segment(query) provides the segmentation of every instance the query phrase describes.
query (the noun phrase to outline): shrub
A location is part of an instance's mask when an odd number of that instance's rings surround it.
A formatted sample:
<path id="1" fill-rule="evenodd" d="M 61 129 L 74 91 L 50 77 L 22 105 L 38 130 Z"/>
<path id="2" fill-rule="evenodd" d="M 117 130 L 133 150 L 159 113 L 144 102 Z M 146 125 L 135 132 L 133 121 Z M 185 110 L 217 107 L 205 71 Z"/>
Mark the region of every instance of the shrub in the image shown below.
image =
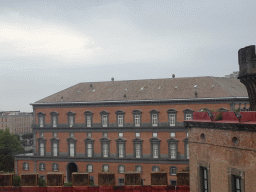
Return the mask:
<path id="1" fill-rule="evenodd" d="M 21 184 L 21 177 L 19 176 L 14 176 L 13 179 L 13 186 L 20 186 Z"/>
<path id="2" fill-rule="evenodd" d="M 69 187 L 72 186 L 72 182 L 66 182 L 68 183 L 64 183 L 64 187 L 65 186 Z"/>
<path id="3" fill-rule="evenodd" d="M 41 186 L 46 186 L 46 184 L 45 180 L 39 177 L 38 180 L 38 185 Z"/>
<path id="4" fill-rule="evenodd" d="M 218 121 L 218 120 L 222 120 L 222 113 L 220 111 L 217 115 L 215 120 Z"/>

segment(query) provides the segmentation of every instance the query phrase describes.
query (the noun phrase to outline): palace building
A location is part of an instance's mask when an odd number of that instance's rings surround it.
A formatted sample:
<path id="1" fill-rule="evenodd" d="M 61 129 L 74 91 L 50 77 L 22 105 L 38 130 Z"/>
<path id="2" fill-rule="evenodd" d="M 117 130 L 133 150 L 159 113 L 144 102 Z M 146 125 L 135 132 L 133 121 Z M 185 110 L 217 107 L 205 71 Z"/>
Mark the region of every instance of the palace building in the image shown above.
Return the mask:
<path id="1" fill-rule="evenodd" d="M 176 173 L 188 169 L 190 157 L 188 139 L 188 130 L 184 125 L 183 120 L 192 120 L 194 111 L 212 110 L 217 111 L 232 111 L 236 109 L 249 110 L 249 101 L 245 86 L 235 78 L 213 77 L 193 77 L 189 78 L 179 78 L 121 81 L 97 82 L 80 83 L 36 102 L 32 103 L 34 120 L 33 124 L 34 142 L 35 153 L 30 156 L 20 155 L 15 157 L 15 174 L 20 175 L 26 173 L 38 173 L 40 177 L 44 177 L 49 172 L 63 172 L 65 177 L 65 182 L 70 181 L 72 172 L 89 172 L 91 182 L 98 186 L 98 172 L 115 172 L 115 185 L 124 185 L 124 172 L 140 172 L 143 185 L 151 185 L 151 172 L 168 172 L 168 185 L 176 185 Z"/>

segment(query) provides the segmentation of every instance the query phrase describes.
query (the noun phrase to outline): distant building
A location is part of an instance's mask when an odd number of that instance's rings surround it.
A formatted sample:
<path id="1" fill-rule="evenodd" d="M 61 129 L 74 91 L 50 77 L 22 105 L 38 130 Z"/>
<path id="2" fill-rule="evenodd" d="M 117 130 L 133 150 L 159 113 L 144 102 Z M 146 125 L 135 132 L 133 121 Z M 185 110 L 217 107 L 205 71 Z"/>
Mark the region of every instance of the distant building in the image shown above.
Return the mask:
<path id="1" fill-rule="evenodd" d="M 31 128 L 33 120 L 33 116 L 32 113 L 23 112 L 17 111 L 0 111 L 0 129 L 2 130 L 6 130 L 4 129 L 9 128 L 10 132 L 14 134 L 21 135 L 25 134 L 26 133 L 30 133 L 32 132 L 32 128 Z"/>
<path id="2" fill-rule="evenodd" d="M 193 77 L 189 78 L 180 78 L 122 81 L 96 82 L 80 83 L 36 102 L 32 104 L 34 120 L 33 125 L 35 156 L 15 156 L 15 174 L 37 172 L 43 179 L 48 172 L 64 172 L 66 182 L 70 181 L 72 172 L 90 172 L 91 182 L 98 186 L 98 172 L 115 172 L 116 185 L 124 185 L 124 172 L 136 171 L 141 173 L 144 185 L 151 185 L 151 172 L 168 172 L 168 185 L 176 185 L 177 178 L 176 173 L 188 169 L 190 155 L 187 134 L 187 130 L 184 126 L 183 121 L 193 119 L 193 112 L 208 109 L 218 111 L 232 111 L 239 107 L 248 106 L 248 97 L 245 86 L 235 78 L 205 77 Z"/>
<path id="3" fill-rule="evenodd" d="M 239 74 L 239 71 L 235 71 L 229 75 L 225 75 L 226 78 L 237 78 Z"/>

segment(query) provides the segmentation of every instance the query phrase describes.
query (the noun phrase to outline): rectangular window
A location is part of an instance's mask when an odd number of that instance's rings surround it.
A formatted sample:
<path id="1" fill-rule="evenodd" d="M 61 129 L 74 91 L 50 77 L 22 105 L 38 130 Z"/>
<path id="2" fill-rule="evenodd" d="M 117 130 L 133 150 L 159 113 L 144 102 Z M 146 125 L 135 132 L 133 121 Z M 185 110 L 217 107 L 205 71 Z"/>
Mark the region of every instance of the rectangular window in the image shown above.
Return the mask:
<path id="1" fill-rule="evenodd" d="M 124 144 L 119 144 L 119 158 L 123 158 L 124 156 Z"/>
<path id="2" fill-rule="evenodd" d="M 57 143 L 53 143 L 53 156 L 57 156 L 58 155 L 57 152 L 57 147 L 58 149 Z"/>
<path id="3" fill-rule="evenodd" d="M 56 138 L 57 138 L 57 133 L 53 133 L 53 137 Z"/>
<path id="4" fill-rule="evenodd" d="M 103 172 L 108 172 L 109 170 L 109 166 L 108 165 L 104 165 L 103 168 Z"/>
<path id="5" fill-rule="evenodd" d="M 152 126 L 157 126 L 158 125 L 158 121 L 157 114 L 152 114 Z"/>
<path id="6" fill-rule="evenodd" d="M 55 163 L 53 165 L 53 171 L 58 171 L 58 165 L 59 164 Z"/>
<path id="7" fill-rule="evenodd" d="M 102 125 L 103 127 L 107 127 L 107 115 L 102 115 Z"/>
<path id="8" fill-rule="evenodd" d="M 108 144 L 104 143 L 106 144 L 103 144 L 103 157 L 108 157 Z"/>
<path id="9" fill-rule="evenodd" d="M 123 166 L 119 166 L 119 173 L 124 173 L 124 166 L 122 165 Z"/>
<path id="10" fill-rule="evenodd" d="M 92 145 L 93 144 L 89 143 L 87 145 L 87 157 L 92 157 Z"/>
<path id="11" fill-rule="evenodd" d="M 202 192 L 208 192 L 208 171 L 206 167 L 200 167 L 200 175 L 202 186 L 201 184 L 202 188 Z"/>
<path id="12" fill-rule="evenodd" d="M 52 119 L 53 127 L 57 127 L 57 116 L 53 116 Z"/>
<path id="13" fill-rule="evenodd" d="M 158 144 L 153 144 L 153 158 L 158 158 Z"/>
<path id="14" fill-rule="evenodd" d="M 91 173 L 93 172 L 92 169 L 93 168 L 92 165 L 88 165 L 88 172 Z"/>
<path id="15" fill-rule="evenodd" d="M 140 115 L 135 115 L 135 125 L 136 127 L 140 127 Z"/>
<path id="16" fill-rule="evenodd" d="M 40 135 L 40 137 L 44 137 L 44 133 L 40 133 L 39 137 Z"/>
<path id="17" fill-rule="evenodd" d="M 40 127 L 44 127 L 44 123 L 43 120 L 44 122 L 43 118 L 44 120 L 43 116 L 39 116 L 39 123 Z"/>
<path id="18" fill-rule="evenodd" d="M 74 143 L 70 143 L 70 157 L 74 157 L 75 151 L 75 147 Z"/>
<path id="19" fill-rule="evenodd" d="M 29 164 L 28 163 L 24 163 L 24 170 L 29 170 Z"/>
<path id="20" fill-rule="evenodd" d="M 118 115 L 118 127 L 123 127 L 123 115 Z"/>
<path id="21" fill-rule="evenodd" d="M 45 171 L 45 165 L 46 164 L 42 163 L 40 165 L 40 171 Z"/>
<path id="22" fill-rule="evenodd" d="M 135 137 L 140 137 L 140 133 L 135 133 Z"/>
<path id="23" fill-rule="evenodd" d="M 170 137 L 174 138 L 176 135 L 174 132 L 171 132 L 170 135 Z"/>
<path id="24" fill-rule="evenodd" d="M 232 175 L 232 191 L 237 192 L 242 192 L 241 181 L 241 177 L 236 175 Z"/>
<path id="25" fill-rule="evenodd" d="M 169 114 L 169 120 L 170 126 L 175 126 L 175 114 Z"/>
<path id="26" fill-rule="evenodd" d="M 141 144 L 135 144 L 135 158 L 141 158 Z"/>
<path id="27" fill-rule="evenodd" d="M 170 155 L 171 159 L 176 159 L 177 152 L 176 149 L 176 144 L 172 144 L 174 143 L 170 144 Z"/>
<path id="28" fill-rule="evenodd" d="M 40 143 L 40 156 L 44 156 L 44 143 Z"/>
<path id="29" fill-rule="evenodd" d="M 92 117 L 91 116 L 87 116 L 87 127 L 91 127 Z"/>
<path id="30" fill-rule="evenodd" d="M 74 137 L 74 133 L 70 133 L 70 137 L 74 138 L 72 137 Z"/>
<path id="31" fill-rule="evenodd" d="M 189 159 L 189 144 L 186 144 L 186 151 L 187 159 Z"/>
<path id="32" fill-rule="evenodd" d="M 119 178 L 118 181 L 118 185 L 120 186 L 124 186 L 124 179 L 123 178 Z"/>
<path id="33" fill-rule="evenodd" d="M 153 133 L 152 137 L 153 136 L 155 138 L 157 138 L 158 134 L 157 133 Z"/>
<path id="34" fill-rule="evenodd" d="M 123 137 L 123 133 L 118 133 L 119 138 L 120 137 Z"/>
<path id="35" fill-rule="evenodd" d="M 192 120 L 192 114 L 186 114 L 186 119 L 184 120 Z"/>
<path id="36" fill-rule="evenodd" d="M 136 166 L 136 172 L 141 172 L 142 171 L 142 167 L 140 166 Z"/>
<path id="37" fill-rule="evenodd" d="M 69 116 L 69 127 L 73 127 L 74 125 L 74 117 L 73 116 Z"/>
<path id="38" fill-rule="evenodd" d="M 108 134 L 107 133 L 103 133 L 103 137 L 106 138 L 108 137 Z"/>
<path id="39" fill-rule="evenodd" d="M 87 133 L 87 138 L 91 138 L 92 137 L 92 133 Z"/>

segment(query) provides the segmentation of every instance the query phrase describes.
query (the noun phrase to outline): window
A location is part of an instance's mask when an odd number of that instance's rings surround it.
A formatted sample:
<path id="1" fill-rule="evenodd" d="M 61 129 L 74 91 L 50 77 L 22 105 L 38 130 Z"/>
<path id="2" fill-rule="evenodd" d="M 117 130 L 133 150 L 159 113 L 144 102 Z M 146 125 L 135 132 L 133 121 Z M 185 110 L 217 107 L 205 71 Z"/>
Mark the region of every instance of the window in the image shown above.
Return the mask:
<path id="1" fill-rule="evenodd" d="M 139 110 L 135 110 L 131 113 L 133 113 L 134 119 L 134 126 L 136 127 L 140 127 L 141 125 L 141 113 L 143 113 Z"/>
<path id="2" fill-rule="evenodd" d="M 45 150 L 44 143 L 40 143 L 40 156 L 45 156 L 44 152 Z"/>
<path id="3" fill-rule="evenodd" d="M 109 166 L 105 164 L 103 166 L 103 170 L 101 171 L 105 172 L 108 172 L 109 170 Z"/>
<path id="4" fill-rule="evenodd" d="M 87 157 L 92 157 L 92 145 L 93 144 L 89 143 L 87 145 Z"/>
<path id="5" fill-rule="evenodd" d="M 102 111 L 101 113 L 101 117 L 102 127 L 108 127 L 108 118 L 109 112 L 105 111 Z"/>
<path id="6" fill-rule="evenodd" d="M 123 165 L 119 165 L 118 168 L 118 173 L 124 173 L 125 171 L 125 166 Z"/>
<path id="7" fill-rule="evenodd" d="M 135 166 L 135 171 L 138 172 L 142 172 L 142 166 L 138 165 Z"/>
<path id="8" fill-rule="evenodd" d="M 74 133 L 70 133 L 70 137 L 73 138 L 74 137 Z"/>
<path id="9" fill-rule="evenodd" d="M 94 145 L 92 144 L 94 144 L 94 140 L 89 137 L 90 138 L 85 139 L 85 147 L 86 151 L 85 152 L 85 156 L 89 158 L 93 157 L 93 152 L 94 148 L 93 150 Z"/>
<path id="10" fill-rule="evenodd" d="M 103 152 L 103 157 L 108 157 L 108 145 L 109 144 L 105 143 L 102 145 L 103 150 L 102 154 Z"/>
<path id="11" fill-rule="evenodd" d="M 141 158 L 141 150 L 142 152 L 141 148 L 141 144 L 140 143 L 136 143 L 135 146 L 135 158 Z"/>
<path id="12" fill-rule="evenodd" d="M 68 119 L 68 127 L 74 127 L 75 123 L 75 113 L 70 111 L 70 112 L 67 113 Z"/>
<path id="13" fill-rule="evenodd" d="M 53 143 L 53 156 L 58 156 L 58 144 L 57 143 Z"/>
<path id="14" fill-rule="evenodd" d="M 124 186 L 124 178 L 118 178 L 118 185 L 120 186 Z"/>
<path id="15" fill-rule="evenodd" d="M 158 125 L 158 121 L 157 114 L 153 114 L 152 117 L 152 126 L 157 126 Z"/>
<path id="16" fill-rule="evenodd" d="M 45 163 L 40 163 L 39 166 L 39 171 L 45 171 Z"/>
<path id="17" fill-rule="evenodd" d="M 74 143 L 70 143 L 70 157 L 74 157 L 75 155 L 75 147 Z"/>
<path id="18" fill-rule="evenodd" d="M 38 119 L 39 127 L 44 127 L 45 125 L 45 114 L 41 112 L 39 112 L 38 115 Z"/>
<path id="19" fill-rule="evenodd" d="M 24 164 L 23 162 L 23 170 L 29 170 L 29 164 L 25 162 Z"/>
<path id="20" fill-rule="evenodd" d="M 170 135 L 170 137 L 175 138 L 176 134 L 173 132 L 171 132 Z"/>
<path id="21" fill-rule="evenodd" d="M 124 116 L 125 112 L 121 110 L 119 110 L 114 113 L 116 113 L 117 125 L 119 127 L 123 127 L 124 125 Z"/>
<path id="22" fill-rule="evenodd" d="M 177 159 L 178 153 L 178 140 L 172 137 L 171 138 L 167 140 L 168 144 L 168 148 L 169 152 L 168 152 L 170 160 L 171 159 Z"/>
<path id="23" fill-rule="evenodd" d="M 242 192 L 242 185 L 241 187 L 242 182 L 240 181 L 242 181 L 241 176 L 233 175 L 232 176 L 232 191 L 237 192 Z"/>
<path id="24" fill-rule="evenodd" d="M 44 137 L 44 133 L 40 132 L 42 133 L 39 133 L 39 135 L 40 137 Z"/>
<path id="25" fill-rule="evenodd" d="M 87 138 L 91 138 L 92 137 L 92 133 L 87 133 Z"/>
<path id="26" fill-rule="evenodd" d="M 176 175 L 177 171 L 177 167 L 173 166 L 171 166 L 170 169 L 170 175 Z"/>
<path id="27" fill-rule="evenodd" d="M 184 119 L 187 120 L 192 120 L 193 118 L 193 112 L 195 112 L 190 109 L 187 109 L 183 111 L 184 115 Z"/>
<path id="28" fill-rule="evenodd" d="M 200 167 L 200 172 L 201 186 L 202 187 L 201 191 L 204 192 L 208 192 L 208 171 L 206 167 Z"/>
<path id="29" fill-rule="evenodd" d="M 52 112 L 50 113 L 51 117 L 52 127 L 57 127 L 58 121 L 58 115 L 60 115 L 56 112 Z"/>
<path id="30" fill-rule="evenodd" d="M 152 171 L 155 172 L 159 172 L 160 170 L 159 166 L 154 165 L 153 167 L 152 165 Z"/>
<path id="31" fill-rule="evenodd" d="M 169 114 L 169 125 L 171 126 L 175 126 L 175 122 L 176 116 L 175 118 L 176 114 Z"/>
<path id="32" fill-rule="evenodd" d="M 188 160 L 189 158 L 189 144 L 187 142 L 186 147 L 186 156 Z"/>
<path id="33" fill-rule="evenodd" d="M 124 156 L 124 145 L 125 144 L 122 143 L 118 144 L 118 149 L 119 151 L 118 156 L 119 158 L 123 158 Z"/>
<path id="34" fill-rule="evenodd" d="M 69 138 L 67 139 L 68 143 L 68 149 L 69 157 L 75 157 L 76 155 L 76 140 L 73 138 Z"/>
<path id="35" fill-rule="evenodd" d="M 92 173 L 93 171 L 93 165 L 89 164 L 87 166 L 87 172 Z"/>
<path id="36" fill-rule="evenodd" d="M 159 133 L 153 133 L 152 135 L 153 137 L 157 138 L 158 134 Z"/>
<path id="37" fill-rule="evenodd" d="M 140 137 L 140 133 L 135 133 L 135 137 L 139 137 L 138 138 Z"/>
<path id="38" fill-rule="evenodd" d="M 106 158 L 108 158 L 110 155 L 109 144 L 110 146 L 110 139 L 104 137 L 100 139 L 101 143 L 101 157 Z"/>
<path id="39" fill-rule="evenodd" d="M 140 115 L 135 115 L 135 125 L 136 127 L 140 127 Z"/>
<path id="40" fill-rule="evenodd" d="M 53 137 L 56 138 L 57 138 L 57 133 L 53 133 Z"/>
<path id="41" fill-rule="evenodd" d="M 108 133 L 103 133 L 103 138 L 107 138 L 108 137 Z"/>
<path id="42" fill-rule="evenodd" d="M 52 166 L 52 171 L 58 171 L 59 169 L 59 167 L 57 163 L 53 163 Z"/>
<path id="43" fill-rule="evenodd" d="M 174 109 L 169 109 L 167 110 L 168 118 L 169 126 L 171 126 L 171 127 L 176 125 L 176 117 L 177 111 Z"/>
<path id="44" fill-rule="evenodd" d="M 118 133 L 119 138 L 120 137 L 123 137 L 123 133 Z"/>
<path id="45" fill-rule="evenodd" d="M 92 119 L 93 113 L 90 111 L 86 111 L 85 113 L 84 111 L 85 117 L 85 121 L 86 127 L 92 127 Z"/>
<path id="46" fill-rule="evenodd" d="M 158 148 L 158 144 L 153 144 L 153 158 L 158 158 L 159 156 L 158 151 L 159 153 Z"/>

